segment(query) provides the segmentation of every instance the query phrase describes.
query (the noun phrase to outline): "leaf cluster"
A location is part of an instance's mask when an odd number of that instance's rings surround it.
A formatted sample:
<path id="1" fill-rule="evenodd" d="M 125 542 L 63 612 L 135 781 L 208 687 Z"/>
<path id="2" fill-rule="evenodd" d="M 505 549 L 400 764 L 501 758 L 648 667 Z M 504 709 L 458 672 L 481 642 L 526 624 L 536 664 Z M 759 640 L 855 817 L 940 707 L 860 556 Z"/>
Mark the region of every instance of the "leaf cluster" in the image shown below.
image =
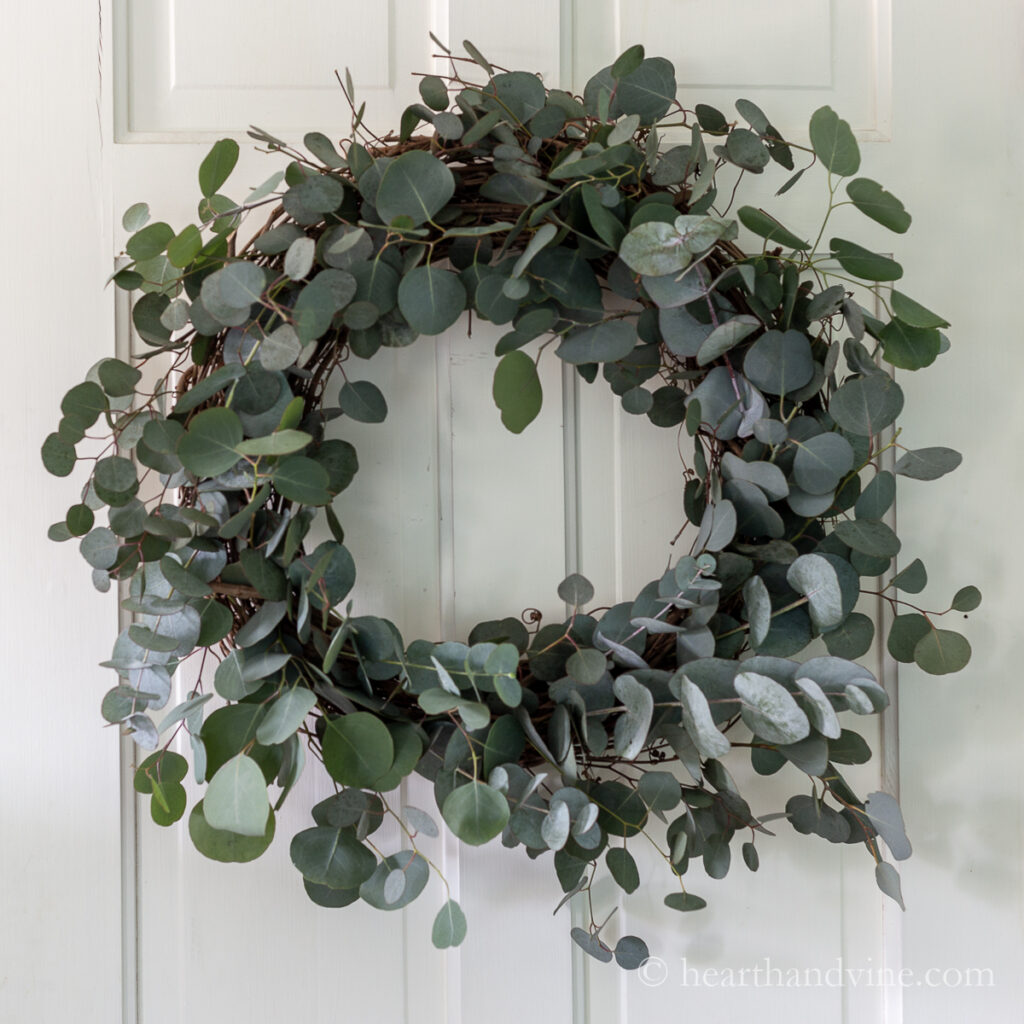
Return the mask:
<path id="1" fill-rule="evenodd" d="M 693 861 L 715 880 L 728 872 L 737 836 L 750 871 L 771 815 L 755 815 L 725 765 L 741 753 L 762 776 L 793 767 L 803 787 L 780 812 L 799 832 L 867 847 L 883 891 L 900 899 L 894 867 L 910 850 L 895 801 L 882 792 L 859 798 L 839 770 L 870 758 L 866 741 L 839 716 L 881 713 L 889 697 L 859 659 L 876 643 L 874 620 L 857 608 L 863 593 L 878 594 L 897 611 L 886 641 L 892 657 L 938 675 L 966 666 L 969 642 L 905 599 L 927 586 L 920 560 L 893 572 L 903 544 L 890 523 L 899 480 L 935 480 L 961 460 L 948 448 L 903 449 L 896 426 L 905 398 L 889 367 L 923 369 L 947 347 L 943 319 L 895 288 L 900 264 L 842 237 L 818 251 L 831 211 L 845 202 L 897 234 L 911 224 L 902 203 L 859 171 L 860 153 L 851 128 L 826 106 L 810 118 L 810 150 L 785 141 L 755 104 L 737 101 L 738 122 L 709 106 L 682 107 L 671 63 L 632 46 L 574 97 L 523 71 L 497 71 L 468 43 L 473 75 L 426 76 L 396 135 L 368 134 L 347 81 L 354 126 L 340 149 L 318 132 L 306 136 L 306 154 L 257 129 L 252 136 L 288 164 L 240 202 L 223 193 L 239 154 L 236 142 L 218 141 L 200 167 L 196 221 L 179 229 L 151 221 L 145 203 L 126 211 L 128 265 L 113 282 L 136 296 L 131 317 L 143 351 L 131 362 L 105 359 L 63 398 L 60 422 L 41 448 L 45 468 L 59 477 L 89 467 L 81 497 L 49 531 L 55 540 L 76 539 L 99 590 L 120 582 L 131 619 L 106 663 L 119 675 L 101 710 L 149 752 L 135 776 L 161 826 L 185 815 L 187 760 L 171 746 L 187 736 L 196 782 L 207 786 L 187 826 L 197 849 L 217 861 L 251 861 L 271 844 L 278 812 L 313 752 L 337 787 L 289 847 L 310 899 L 327 908 L 362 901 L 392 911 L 417 898 L 435 868 L 416 839 L 439 832 L 433 816 L 388 797 L 414 770 L 432 781 L 441 818 L 463 843 L 523 846 L 531 857 L 550 856 L 566 898 L 588 889 L 602 868 L 628 893 L 642 884 L 629 840 L 654 842 L 677 886 L 664 902 L 680 912 L 705 906 L 683 883 Z M 674 432 L 693 453 L 681 467 L 690 549 L 630 600 L 596 610 L 591 582 L 573 574 L 558 588 L 568 616 L 530 631 L 516 617 L 481 621 L 466 640 L 406 640 L 390 619 L 352 613 L 356 568 L 332 502 L 357 476 L 359 461 L 344 424 L 385 422 L 389 400 L 359 369 L 374 354 L 450 330 L 465 312 L 508 328 L 496 345 L 493 399 L 508 430 L 523 432 L 542 408 L 539 359 L 559 359 L 591 384 L 601 376 L 627 413 Z M 830 206 L 814 242 L 764 209 L 732 205 L 725 178 L 764 173 L 773 163 L 793 173 L 778 190 L 783 195 L 816 163 L 825 170 Z M 593 957 L 636 969 L 648 951 L 634 935 L 607 946 L 596 921 L 572 936 Z M 432 930 L 436 946 L 458 945 L 468 928 L 460 906 L 446 899 Z M 204 663 L 194 692 L 168 710 L 173 673 L 190 657 Z M 372 838 L 388 816 L 402 826 L 403 848 L 385 854 Z M 967 586 L 948 610 L 974 611 L 981 595 Z M 314 545 L 309 530 L 322 512 L 332 538 Z M 247 238 L 251 215 L 267 206 L 270 216 Z M 805 657 L 817 639 L 829 654 Z"/>

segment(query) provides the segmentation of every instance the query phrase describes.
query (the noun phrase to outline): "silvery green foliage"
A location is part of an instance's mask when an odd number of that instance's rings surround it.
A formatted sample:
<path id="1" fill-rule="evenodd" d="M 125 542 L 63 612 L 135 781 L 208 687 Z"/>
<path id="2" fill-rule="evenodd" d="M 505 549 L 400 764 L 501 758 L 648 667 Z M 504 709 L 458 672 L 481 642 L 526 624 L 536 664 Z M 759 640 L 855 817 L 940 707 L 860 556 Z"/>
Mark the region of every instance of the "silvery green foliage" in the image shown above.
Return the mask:
<path id="1" fill-rule="evenodd" d="M 910 371 L 929 366 L 947 346 L 944 319 L 889 285 L 903 274 L 895 260 L 836 236 L 819 252 L 827 224 L 788 226 L 763 208 L 730 205 L 736 176 L 784 168 L 781 196 L 811 167 L 829 182 L 830 210 L 845 201 L 895 233 L 911 223 L 902 203 L 859 171 L 861 157 L 850 127 L 826 106 L 810 118 L 811 150 L 785 142 L 757 106 L 740 99 L 737 122 L 710 107 L 679 104 L 672 64 L 633 46 L 574 97 L 525 72 L 498 73 L 467 43 L 477 72 L 425 77 L 393 146 L 363 132 L 355 103 L 351 137 L 339 148 L 318 132 L 305 138 L 309 156 L 258 130 L 252 137 L 288 164 L 240 202 L 223 194 L 239 153 L 235 141 L 218 141 L 200 167 L 197 221 L 180 229 L 151 221 L 145 203 L 125 213 L 128 264 L 113 281 L 134 294 L 133 324 L 146 353 L 132 364 L 106 358 L 63 398 L 59 428 L 42 445 L 45 468 L 62 477 L 90 459 L 82 497 L 50 531 L 55 540 L 76 539 L 100 591 L 123 582 L 132 623 L 117 639 L 109 663 L 119 677 L 101 711 L 150 751 L 135 777 L 160 825 L 185 814 L 187 761 L 170 744 L 187 734 L 195 778 L 208 789 L 190 813 L 189 831 L 200 852 L 220 861 L 250 861 L 272 842 L 278 811 L 314 750 L 338 791 L 312 809 L 313 825 L 290 839 L 292 858 L 316 904 L 339 908 L 361 899 L 384 910 L 404 907 L 426 887 L 431 867 L 417 843 L 438 832 L 430 812 L 393 808 L 387 796 L 414 770 L 433 780 L 440 817 L 464 843 L 524 846 L 531 857 L 550 856 L 568 899 L 605 870 L 628 893 L 643 885 L 628 840 L 653 829 L 676 881 L 666 906 L 686 912 L 706 905 L 682 883 L 691 861 L 723 878 L 738 835 L 750 871 L 766 829 L 727 771 L 726 760 L 747 757 L 764 776 L 792 763 L 808 779 L 782 812 L 799 832 L 867 847 L 883 891 L 901 899 L 893 860 L 910 855 L 898 805 L 884 793 L 858 797 L 839 769 L 871 757 L 852 716 L 883 712 L 888 695 L 858 659 L 875 643 L 873 620 L 855 609 L 862 591 L 880 591 L 898 612 L 886 640 L 892 657 L 936 674 L 959 671 L 971 655 L 966 639 L 905 598 L 926 588 L 926 568 L 916 560 L 891 577 L 901 541 L 887 521 L 899 476 L 930 481 L 956 467 L 961 457 L 945 447 L 905 448 L 895 426 L 905 399 L 886 364 Z M 450 329 L 465 311 L 508 328 L 497 344 L 493 396 L 504 425 L 520 433 L 542 407 L 538 359 L 562 359 L 591 384 L 601 375 L 627 413 L 676 432 L 693 453 L 683 472 L 691 549 L 632 599 L 595 612 L 595 587 L 576 573 L 558 588 L 572 614 L 529 631 L 516 617 L 482 621 L 465 641 L 406 640 L 387 618 L 357 615 L 349 599 L 357 571 L 331 503 L 359 471 L 344 423 L 385 421 L 390 397 L 360 374 L 361 360 Z M 607 946 L 596 921 L 572 938 L 597 959 L 637 968 L 648 950 L 634 935 Z M 194 694 L 168 710 L 172 674 L 184 659 L 213 652 Z M 432 934 L 439 948 L 461 943 L 468 926 L 459 904 L 444 898 Z M 389 813 L 404 826 L 405 847 L 381 858 L 370 838 Z M 333 538 L 313 547 L 306 538 L 316 512 L 324 510 Z M 974 611 L 981 594 L 965 586 L 949 610 Z M 879 320 L 861 302 L 867 292 L 886 312 Z M 99 449 L 88 433 L 98 425 L 112 443 Z M 818 637 L 830 654 L 805 657 Z"/>

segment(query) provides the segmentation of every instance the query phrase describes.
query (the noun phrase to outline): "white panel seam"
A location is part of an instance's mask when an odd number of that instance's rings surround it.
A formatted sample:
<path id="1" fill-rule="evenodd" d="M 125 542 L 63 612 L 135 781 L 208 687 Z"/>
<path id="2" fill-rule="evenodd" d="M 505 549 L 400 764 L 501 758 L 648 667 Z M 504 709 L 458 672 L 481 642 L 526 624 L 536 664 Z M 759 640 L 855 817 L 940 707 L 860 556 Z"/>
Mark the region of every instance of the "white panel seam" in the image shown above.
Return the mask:
<path id="1" fill-rule="evenodd" d="M 453 404 L 451 374 L 451 333 L 447 332 L 438 337 L 436 342 L 437 444 L 439 621 L 442 638 L 454 635 L 455 611 L 453 438 Z M 445 1019 L 448 1024 L 461 1024 L 462 1014 L 461 952 L 456 948 L 445 951 Z M 451 899 L 458 900 L 460 890 L 459 875 L 461 867 L 457 839 L 445 828 L 443 842 L 442 869 L 449 886 Z"/>
<path id="2" fill-rule="evenodd" d="M 140 1017 L 139 987 L 138 824 L 138 805 L 134 787 L 135 742 L 129 737 L 122 736 L 120 742 L 121 868 L 121 920 L 122 1024 L 137 1024 Z M 131 359 L 130 294 L 118 288 L 115 293 L 114 352 L 116 357 L 126 362 Z M 119 602 L 117 617 L 118 633 L 130 624 L 131 615 L 120 607 L 120 601 L 127 596 L 127 583 L 119 580 L 117 587 Z M 124 256 L 114 260 L 115 270 L 129 263 Z"/>

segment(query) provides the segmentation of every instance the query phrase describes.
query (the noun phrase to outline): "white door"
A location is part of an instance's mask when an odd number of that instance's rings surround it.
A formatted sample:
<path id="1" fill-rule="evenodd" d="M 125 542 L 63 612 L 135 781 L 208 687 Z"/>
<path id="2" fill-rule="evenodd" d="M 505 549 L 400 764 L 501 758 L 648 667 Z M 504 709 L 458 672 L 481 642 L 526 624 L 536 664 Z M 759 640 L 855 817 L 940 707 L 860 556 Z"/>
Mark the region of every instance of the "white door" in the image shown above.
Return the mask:
<path id="1" fill-rule="evenodd" d="M 0 999 L 7 1020 L 51 1020 L 70 998 L 87 1020 L 112 1021 L 123 996 L 126 1023 L 296 1016 L 420 1023 L 474 1019 L 615 1022 L 684 1014 L 727 1021 L 754 1007 L 765 1021 L 813 1013 L 830 1022 L 1009 1019 L 1021 999 L 1020 773 L 1014 743 L 1019 698 L 1010 698 L 1011 585 L 1019 552 L 988 547 L 1005 520 L 978 497 L 1012 459 L 1019 418 L 984 366 L 1011 380 L 1019 357 L 1005 325 L 1022 258 L 1010 236 L 1021 209 L 1015 186 L 1023 155 L 1011 126 L 1022 78 L 1017 46 L 1024 12 L 998 0 L 940 12 L 924 0 L 754 3 L 749 0 L 521 0 L 517 2 L 309 0 L 294 6 L 214 0 L 103 1 L 99 25 L 68 0 L 68 21 L 55 30 L 62 103 L 46 104 L 47 84 L 15 43 L 51 28 L 43 13 L 25 12 L 26 30 L 8 35 L 8 65 L 24 68 L 33 89 L 15 82 L 32 120 L 13 115 L 8 131 L 88 158 L 68 183 L 61 158 L 13 161 L 23 194 L 45 195 L 87 258 L 89 272 L 60 285 L 69 299 L 44 355 L 14 349 L 15 381 L 29 379 L 45 359 L 49 392 L 9 438 L 46 433 L 61 393 L 114 345 L 113 304 L 99 286 L 122 242 L 120 211 L 146 199 L 157 217 L 179 226 L 194 217 L 197 165 L 213 140 L 232 134 L 244 147 L 233 181 L 255 187 L 281 164 L 246 145 L 250 122 L 297 142 L 307 129 L 345 135 L 348 117 L 332 71 L 349 65 L 373 127 L 390 128 L 417 92 L 409 71 L 432 69 L 428 30 L 455 45 L 467 37 L 498 65 L 542 71 L 547 81 L 580 90 L 590 75 L 635 41 L 675 62 L 685 104 L 708 102 L 728 112 L 741 95 L 761 105 L 786 136 L 802 139 L 809 113 L 826 102 L 852 123 L 863 147 L 863 170 L 905 200 L 916 222 L 898 241 L 859 222 L 856 236 L 893 249 L 907 268 L 906 290 L 953 321 L 953 350 L 919 377 L 904 375 L 908 411 L 900 422 L 915 446 L 943 444 L 964 450 L 965 466 L 952 478 L 899 492 L 907 555 L 928 562 L 936 607 L 965 581 L 982 586 L 985 616 L 968 628 L 976 656 L 964 675 L 943 681 L 900 669 L 899 737 L 894 713 L 872 746 L 880 756 L 857 780 L 862 789 L 899 787 L 915 856 L 902 866 L 906 916 L 883 898 L 860 848 L 832 847 L 781 826 L 754 876 L 735 866 L 725 883 L 705 882 L 708 911 L 677 916 L 660 903 L 666 889 L 654 860 L 641 866 L 646 884 L 624 901 L 608 886 L 595 890 L 598 917 L 620 906 L 608 933 L 640 933 L 657 959 L 637 974 L 589 961 L 567 938 L 577 909 L 550 914 L 561 896 L 549 864 L 494 845 L 469 851 L 439 839 L 434 851 L 471 921 L 461 950 L 440 954 L 429 943 L 436 883 L 408 910 L 387 915 L 359 905 L 331 912 L 310 905 L 288 857 L 287 838 L 306 825 L 307 808 L 328 791 L 312 765 L 278 821 L 278 842 L 250 866 L 213 864 L 194 851 L 183 828 L 160 830 L 127 799 L 118 811 L 114 736 L 92 728 L 106 680 L 96 668 L 115 631 L 115 608 L 92 594 L 68 552 L 37 543 L 39 511 L 17 506 L 19 542 L 4 562 L 33 575 L 31 600 L 5 593 L 3 622 L 22 643 L 10 655 L 10 677 L 77 683 L 45 737 L 59 755 L 40 765 L 37 736 L 7 726 L 19 765 L 4 783 L 4 900 L 10 904 Z M 586 572 L 608 604 L 631 595 L 661 571 L 680 520 L 678 487 L 662 470 L 675 462 L 675 442 L 623 413 L 600 384 L 581 385 L 547 360 L 544 412 L 520 438 L 505 433 L 489 397 L 496 331 L 481 322 L 379 357 L 365 367 L 391 400 L 388 422 L 354 437 L 362 469 L 341 510 L 360 574 L 360 610 L 393 616 L 407 637 L 462 637 L 476 621 L 534 608 L 556 617 L 555 585 L 570 570 Z M 807 181 L 782 201 L 771 198 L 783 177 L 765 180 L 761 202 L 795 227 L 815 226 L 823 194 Z M 10 214 L 40 267 L 54 258 L 31 205 L 12 203 Z M 52 283 L 4 253 L 42 307 Z M 53 806 L 82 841 L 68 867 Z M 14 692 L 17 723 L 36 719 L 38 696 Z M 408 801 L 434 809 L 428 785 L 409 781 Z M 48 512 L 62 508 L 59 481 L 39 487 Z M 895 692 L 894 665 L 879 655 L 871 666 Z M 64 980 L 47 984 L 40 964 L 56 955 Z M 45 622 L 66 622 L 59 652 Z M 41 564 L 63 581 L 58 589 L 38 581 Z M 19 307 L 20 339 L 39 325 Z M 1001 486 L 1010 502 L 1023 488 L 1012 476 Z M 33 452 L 19 472 L 40 479 Z M 756 810 L 776 809 L 770 786 Z M 40 798 L 18 802 L 31 785 Z"/>

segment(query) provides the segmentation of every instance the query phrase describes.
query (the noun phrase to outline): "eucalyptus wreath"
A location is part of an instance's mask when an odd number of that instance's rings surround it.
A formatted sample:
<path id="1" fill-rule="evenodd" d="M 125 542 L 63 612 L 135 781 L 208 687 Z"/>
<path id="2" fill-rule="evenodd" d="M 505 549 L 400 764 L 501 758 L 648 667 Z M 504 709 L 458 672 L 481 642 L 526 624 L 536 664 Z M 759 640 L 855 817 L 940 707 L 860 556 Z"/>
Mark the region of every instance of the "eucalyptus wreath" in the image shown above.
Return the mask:
<path id="1" fill-rule="evenodd" d="M 876 715 L 889 703 L 885 689 L 857 660 L 875 643 L 873 619 L 855 608 L 862 593 L 879 594 L 895 611 L 885 643 L 894 658 L 937 674 L 959 671 L 971 656 L 967 639 L 909 601 L 928 581 L 919 559 L 893 572 L 901 541 L 886 520 L 900 477 L 930 481 L 957 467 L 961 456 L 945 447 L 905 448 L 895 425 L 905 398 L 891 371 L 926 368 L 948 347 L 945 320 L 893 286 L 903 273 L 896 260 L 838 236 L 821 245 L 832 211 L 846 204 L 897 234 L 911 224 L 902 202 L 859 172 L 860 154 L 851 127 L 826 105 L 810 117 L 810 147 L 787 142 L 752 101 L 737 101 L 738 121 L 707 105 L 681 105 L 672 64 L 634 45 L 588 81 L 582 97 L 548 87 L 533 73 L 495 68 L 468 42 L 464 58 L 444 48 L 448 76 L 425 74 L 397 134 L 373 135 L 347 75 L 341 83 L 353 117 L 341 149 L 319 132 L 304 137 L 305 153 L 259 129 L 249 135 L 288 163 L 240 203 L 221 192 L 239 156 L 236 141 L 219 140 L 200 165 L 198 220 L 177 231 L 138 203 L 125 213 L 127 263 L 112 281 L 135 295 L 131 321 L 144 348 L 133 360 L 103 359 L 62 400 L 60 425 L 41 447 L 45 468 L 61 477 L 88 466 L 82 497 L 49 532 L 55 541 L 76 538 L 99 591 L 118 584 L 129 621 L 106 663 L 120 678 L 102 700 L 102 714 L 148 752 L 134 776 L 157 824 L 168 826 L 185 815 L 189 748 L 195 782 L 206 787 L 187 819 L 194 846 L 216 861 L 254 860 L 274 839 L 275 817 L 313 753 L 337 791 L 312 808 L 313 825 L 291 838 L 291 857 L 313 902 L 334 909 L 362 900 L 385 911 L 408 906 L 436 871 L 417 839 L 439 834 L 434 815 L 395 799 L 400 782 L 414 771 L 432 781 L 441 819 L 464 844 L 502 843 L 551 860 L 566 898 L 588 892 L 602 870 L 629 894 L 642 884 L 631 844 L 653 844 L 674 884 L 664 903 L 683 913 L 706 905 L 683 881 L 694 860 L 712 880 L 726 876 L 736 843 L 752 872 L 772 817 L 835 844 L 864 844 L 882 890 L 902 905 L 896 862 L 910 854 L 897 801 L 882 791 L 859 798 L 840 769 L 870 759 L 869 745 L 843 714 Z M 539 360 L 562 360 L 591 385 L 601 376 L 627 412 L 675 433 L 690 456 L 678 466 L 687 550 L 629 601 L 598 609 L 590 581 L 573 573 L 557 588 L 569 617 L 548 623 L 501 616 L 479 623 L 465 640 L 406 640 L 387 617 L 353 613 L 355 566 L 331 501 L 354 481 L 359 463 L 344 424 L 383 422 L 388 400 L 358 369 L 383 347 L 402 348 L 452 329 L 464 312 L 509 328 L 496 344 L 493 398 L 507 429 L 522 432 L 542 407 Z M 824 217 L 814 240 L 753 205 L 734 205 L 745 175 L 788 170 L 780 197 L 817 164 L 827 187 Z M 796 766 L 797 791 L 775 814 L 754 813 L 728 770 L 727 759 L 748 759 L 759 776 Z M 640 937 L 605 942 L 594 915 L 571 935 L 591 956 L 635 969 L 648 954 Z M 458 945 L 468 927 L 461 907 L 445 898 L 432 929 L 435 946 Z M 196 666 L 186 698 L 168 711 L 173 674 L 187 662 Z M 400 849 L 385 849 L 377 832 L 388 819 L 401 829 Z M 981 594 L 965 586 L 946 610 L 973 611 Z M 737 246 L 740 224 L 757 244 Z"/>

